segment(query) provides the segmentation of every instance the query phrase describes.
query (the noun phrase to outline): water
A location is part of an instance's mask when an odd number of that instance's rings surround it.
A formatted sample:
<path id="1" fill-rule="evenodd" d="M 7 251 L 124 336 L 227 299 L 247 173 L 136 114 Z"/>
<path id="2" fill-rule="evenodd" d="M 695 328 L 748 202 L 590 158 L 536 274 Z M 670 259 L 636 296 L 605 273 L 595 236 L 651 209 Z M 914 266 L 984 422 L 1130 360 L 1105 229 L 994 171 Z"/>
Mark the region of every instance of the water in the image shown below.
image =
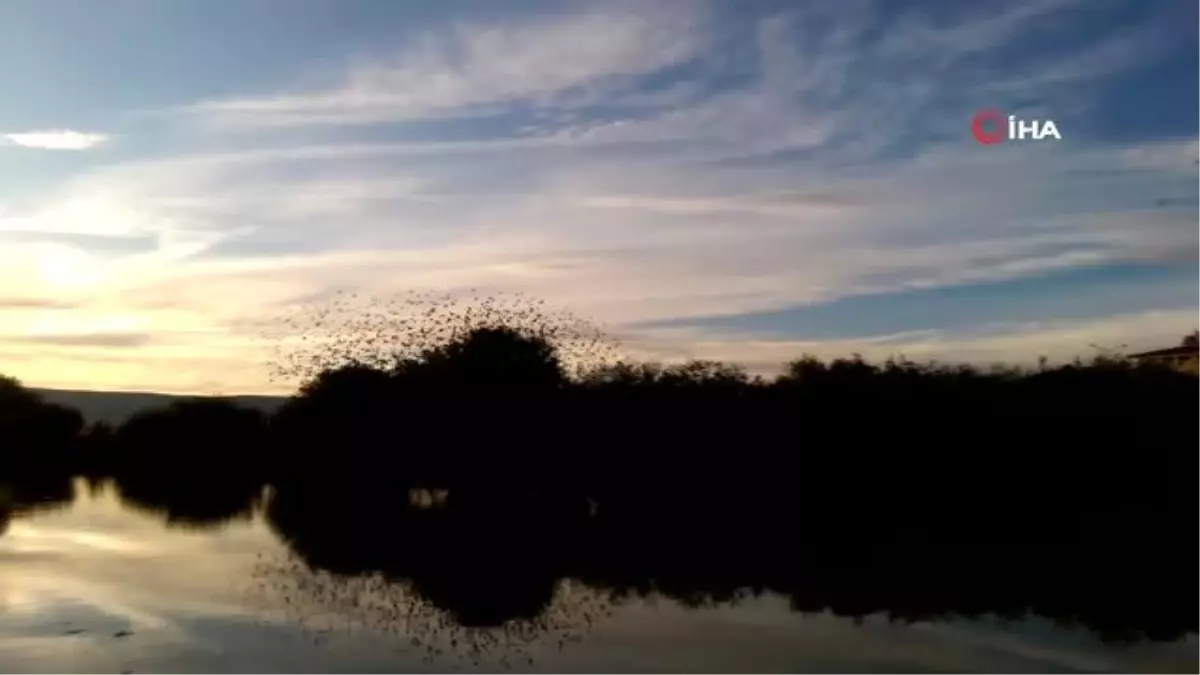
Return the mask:
<path id="1" fill-rule="evenodd" d="M 1196 636 L 1171 643 L 1106 644 L 1084 630 L 1069 630 L 1040 619 L 936 622 L 896 626 L 875 615 L 861 620 L 792 612 L 783 598 L 759 597 L 713 608 L 689 609 L 667 599 L 609 602 L 582 588 L 563 588 L 563 625 L 529 635 L 504 638 L 499 630 L 464 633 L 426 606 L 407 621 L 394 620 L 387 610 L 320 601 L 351 597 L 344 591 L 306 596 L 296 590 L 294 577 L 277 572 L 294 568 L 286 548 L 258 516 L 205 528 L 169 526 L 163 515 L 128 508 L 107 488 L 92 492 L 81 488 L 73 504 L 15 512 L 0 538 L 0 672 L 320 672 L 475 671 L 618 672 L 633 671 L 1000 672 L 1197 672 Z M 570 606 L 574 601 L 603 606 L 588 625 Z M 388 594 L 392 605 L 406 590 L 380 586 L 371 592 Z M 472 653 L 465 645 L 490 639 L 487 649 Z M 308 581 L 320 590 L 332 583 L 319 577 Z"/>

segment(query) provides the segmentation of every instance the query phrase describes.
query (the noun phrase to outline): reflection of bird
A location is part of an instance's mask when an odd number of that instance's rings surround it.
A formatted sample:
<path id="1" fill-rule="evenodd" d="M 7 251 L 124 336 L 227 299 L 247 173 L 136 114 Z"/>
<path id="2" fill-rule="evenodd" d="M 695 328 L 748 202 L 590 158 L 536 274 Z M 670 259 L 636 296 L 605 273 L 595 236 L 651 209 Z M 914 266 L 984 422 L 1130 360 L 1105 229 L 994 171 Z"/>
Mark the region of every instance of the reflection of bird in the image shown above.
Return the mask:
<path id="1" fill-rule="evenodd" d="M 447 613 L 422 598 L 419 590 L 408 580 L 389 581 L 377 575 L 350 576 L 329 574 L 312 568 L 295 557 L 262 560 L 256 570 L 256 577 L 267 584 L 259 587 L 259 592 L 275 598 L 285 606 L 292 618 L 307 626 L 312 634 L 324 636 L 330 630 L 329 617 L 341 616 L 350 630 L 361 628 L 402 638 L 409 648 L 419 651 L 426 662 L 444 658 L 477 667 L 487 659 L 508 670 L 518 661 L 532 666 L 538 645 L 545 642 L 561 646 L 580 640 L 581 617 L 587 615 L 589 624 L 597 612 L 611 613 L 612 606 L 605 593 L 597 593 L 577 584 L 561 582 L 550 607 L 538 617 L 511 621 L 495 627 L 467 627 L 451 619 Z"/>

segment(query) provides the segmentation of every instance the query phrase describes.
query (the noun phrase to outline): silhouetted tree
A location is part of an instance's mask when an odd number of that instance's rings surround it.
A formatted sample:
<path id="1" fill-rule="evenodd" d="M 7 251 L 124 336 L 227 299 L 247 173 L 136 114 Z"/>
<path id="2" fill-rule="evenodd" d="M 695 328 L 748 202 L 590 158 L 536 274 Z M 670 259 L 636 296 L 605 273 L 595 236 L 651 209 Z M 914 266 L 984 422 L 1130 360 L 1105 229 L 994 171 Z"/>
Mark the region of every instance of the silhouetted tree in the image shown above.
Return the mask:
<path id="1" fill-rule="evenodd" d="M 83 426 L 82 415 L 76 410 L 60 405 L 47 403 L 37 394 L 25 388 L 15 378 L 0 376 L 0 475 L 30 471 L 70 473 L 77 469 L 79 436 Z"/>
<path id="2" fill-rule="evenodd" d="M 266 418 L 262 412 L 219 399 L 196 399 L 176 402 L 165 407 L 136 414 L 119 427 L 113 442 L 108 468 L 122 499 L 130 505 L 162 514 L 168 523 L 189 526 L 217 525 L 235 516 L 249 516 L 260 497 L 264 486 L 268 445 Z"/>

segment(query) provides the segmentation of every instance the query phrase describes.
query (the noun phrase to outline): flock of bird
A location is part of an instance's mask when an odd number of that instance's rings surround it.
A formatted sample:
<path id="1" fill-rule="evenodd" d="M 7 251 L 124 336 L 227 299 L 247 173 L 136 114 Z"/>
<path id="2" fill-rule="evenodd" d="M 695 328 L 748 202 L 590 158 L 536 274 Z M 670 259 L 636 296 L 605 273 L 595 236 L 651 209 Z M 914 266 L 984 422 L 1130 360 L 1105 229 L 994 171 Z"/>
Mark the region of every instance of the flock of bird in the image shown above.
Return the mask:
<path id="1" fill-rule="evenodd" d="M 268 373 L 274 382 L 296 386 L 315 379 L 320 373 L 352 365 L 388 371 L 402 362 L 461 339 L 481 328 L 504 328 L 551 343 L 566 373 L 617 362 L 619 347 L 596 326 L 570 312 L 549 308 L 545 302 L 520 294 L 484 295 L 472 290 L 462 294 L 416 291 L 390 297 L 366 297 L 354 292 L 335 292 L 292 308 L 279 317 L 261 320 L 262 336 L 272 351 Z M 610 595 L 570 581 L 561 581 L 550 606 L 534 619 L 513 619 L 491 628 L 462 626 L 448 612 L 433 605 L 407 580 L 388 580 L 377 574 L 341 576 L 314 569 L 292 554 L 261 558 L 253 576 L 251 602 L 283 612 L 288 621 L 302 626 L 318 645 L 346 632 L 388 635 L 399 649 L 420 654 L 425 663 L 440 660 L 463 666 L 513 668 L 531 665 L 536 654 L 548 648 L 561 649 L 578 640 L 597 621 L 612 614 L 618 601 Z"/>
<path id="2" fill-rule="evenodd" d="M 454 342 L 477 329 L 502 327 L 545 340 L 556 348 L 558 358 L 569 373 L 617 362 L 620 348 L 600 328 L 570 312 L 547 307 L 546 303 L 519 293 L 484 295 L 471 291 L 462 295 L 416 291 L 392 297 L 365 297 L 353 292 L 342 292 L 286 311 L 281 317 L 270 321 L 262 337 L 271 347 L 270 377 L 276 383 L 297 384 L 312 380 L 322 372 L 350 365 L 364 366 L 388 370 L 405 359 L 417 358 L 425 351 Z"/>

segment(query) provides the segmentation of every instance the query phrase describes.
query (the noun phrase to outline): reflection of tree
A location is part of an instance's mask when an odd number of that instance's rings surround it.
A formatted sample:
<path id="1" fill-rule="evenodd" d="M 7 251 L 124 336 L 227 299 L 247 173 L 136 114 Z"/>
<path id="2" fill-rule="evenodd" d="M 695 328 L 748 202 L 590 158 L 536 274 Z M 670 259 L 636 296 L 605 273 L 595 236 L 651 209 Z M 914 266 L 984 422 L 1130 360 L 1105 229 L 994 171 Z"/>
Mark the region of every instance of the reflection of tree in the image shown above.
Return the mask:
<path id="1" fill-rule="evenodd" d="M 25 475 L 18 481 L 0 482 L 0 536 L 7 532 L 12 520 L 43 512 L 66 508 L 72 504 L 76 496 L 73 481 L 66 475 L 41 475 L 35 476 Z"/>
<path id="2" fill-rule="evenodd" d="M 126 506 L 163 517 L 167 525 L 194 528 L 219 527 L 234 519 L 248 520 L 252 516 L 262 491 L 262 486 L 254 481 L 226 480 L 210 477 L 185 478 L 179 475 L 169 478 L 135 474 L 116 479 L 114 483 L 119 497 Z"/>
<path id="3" fill-rule="evenodd" d="M 1029 612 L 1088 627 L 1109 639 L 1175 638 L 1195 625 L 1183 602 L 1163 602 L 1187 584 L 1181 564 L 1163 561 L 1132 568 L 1129 557 L 1118 562 L 1126 577 L 1113 576 L 1113 567 L 1095 560 L 1092 546 L 1106 530 L 1102 524 L 1065 531 L 1032 529 L 1037 513 L 1030 513 L 1029 530 L 1014 531 L 987 519 L 959 529 L 933 521 L 893 530 L 888 523 L 843 519 L 824 525 L 805 499 L 786 509 L 786 500 L 775 500 L 775 512 L 757 510 L 754 522 L 741 509 L 677 508 L 663 500 L 655 506 L 602 503 L 594 516 L 568 519 L 537 501 L 456 499 L 452 491 L 442 507 L 417 506 L 381 485 L 366 493 L 330 486 L 279 487 L 266 509 L 268 521 L 298 558 L 299 565 L 276 570 L 275 585 L 288 584 L 292 598 L 343 607 L 375 603 L 364 621 L 377 624 L 398 621 L 423 604 L 442 611 L 455 627 L 480 628 L 520 624 L 536 629 L 548 610 L 558 607 L 560 630 L 577 632 L 600 614 L 595 605 L 564 608 L 554 593 L 564 581 L 576 580 L 597 592 L 592 596 L 613 599 L 661 595 L 699 609 L 769 591 L 789 598 L 794 610 L 857 617 L 880 612 L 902 622 L 991 615 L 1018 617 Z M 1156 528 L 1139 540 L 1149 542 L 1165 533 Z"/>
<path id="4" fill-rule="evenodd" d="M 611 615 L 614 604 L 607 594 L 570 581 L 558 582 L 549 603 L 535 616 L 529 619 L 513 618 L 496 625 L 465 625 L 424 597 L 414 584 L 404 579 L 386 579 L 380 575 L 337 575 L 312 567 L 293 556 L 261 560 L 255 572 L 268 596 L 284 603 L 289 617 L 314 633 L 318 640 L 332 630 L 359 629 L 395 636 L 407 647 L 421 651 L 428 661 L 446 659 L 472 663 L 477 667 L 484 658 L 492 659 L 507 667 L 532 663 L 532 651 L 539 646 L 562 646 L 581 639 L 594 622 Z"/>
<path id="5" fill-rule="evenodd" d="M 564 524 L 559 516 L 520 499 L 497 499 L 492 491 L 486 503 L 476 499 L 411 498 L 382 480 L 368 486 L 307 483 L 283 484 L 272 490 L 265 512 L 268 524 L 288 545 L 294 559 L 266 562 L 259 571 L 268 588 L 304 619 L 333 612 L 371 630 L 396 634 L 428 655 L 476 662 L 488 655 L 515 664 L 531 660 L 529 649 L 538 642 L 564 643 L 580 639 L 591 624 L 612 611 L 608 594 L 565 579 L 573 549 L 552 535 Z"/>
<path id="6" fill-rule="evenodd" d="M 453 499 L 444 508 L 416 508 L 402 495 L 392 491 L 364 495 L 362 485 L 355 485 L 353 498 L 337 486 L 282 486 L 274 490 L 266 511 L 269 524 L 308 566 L 341 575 L 380 574 L 386 579 L 406 581 L 422 597 L 445 611 L 462 626 L 496 626 L 512 620 L 535 620 L 550 604 L 563 567 L 554 539 L 547 536 L 547 514 L 515 504 L 491 501 L 484 510 L 464 510 L 453 505 Z"/>

